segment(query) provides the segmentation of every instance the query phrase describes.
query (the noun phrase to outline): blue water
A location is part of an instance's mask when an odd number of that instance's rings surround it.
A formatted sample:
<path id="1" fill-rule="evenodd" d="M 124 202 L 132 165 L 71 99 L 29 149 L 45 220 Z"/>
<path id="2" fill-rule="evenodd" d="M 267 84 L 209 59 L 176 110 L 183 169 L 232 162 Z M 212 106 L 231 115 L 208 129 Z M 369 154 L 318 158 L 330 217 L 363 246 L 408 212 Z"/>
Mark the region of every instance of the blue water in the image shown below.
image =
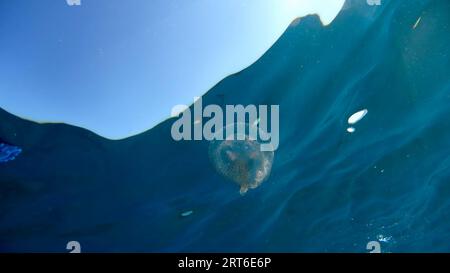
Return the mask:
<path id="1" fill-rule="evenodd" d="M 242 196 L 235 185 L 216 172 L 208 158 L 208 141 L 173 141 L 170 135 L 171 119 L 144 133 L 121 141 L 109 141 L 83 129 L 60 124 L 37 124 L 0 112 L 0 137 L 24 150 L 15 160 L 0 165 L 0 251 L 43 251 L 66 252 L 67 241 L 80 241 L 83 251 L 132 252 L 243 252 L 365 252 L 368 241 L 380 241 L 382 252 L 450 252 L 450 17 L 450 2 L 446 0 L 383 0 L 381 6 L 368 6 L 365 1 L 347 1 L 345 8 L 331 25 L 323 27 L 316 16 L 309 16 L 292 25 L 270 50 L 252 66 L 221 81 L 203 97 L 204 104 L 280 104 L 280 147 L 275 153 L 271 175 L 262 185 Z M 367 115 L 354 126 L 355 133 L 347 132 L 349 116 L 363 109 L 368 109 Z"/>

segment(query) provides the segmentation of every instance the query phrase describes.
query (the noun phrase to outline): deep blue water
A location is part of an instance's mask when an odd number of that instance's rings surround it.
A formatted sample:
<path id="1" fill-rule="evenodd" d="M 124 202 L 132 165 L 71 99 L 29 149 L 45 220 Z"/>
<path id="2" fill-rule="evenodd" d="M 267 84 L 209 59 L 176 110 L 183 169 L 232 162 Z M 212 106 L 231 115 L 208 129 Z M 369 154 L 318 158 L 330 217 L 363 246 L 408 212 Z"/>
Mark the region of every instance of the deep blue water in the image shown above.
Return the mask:
<path id="1" fill-rule="evenodd" d="M 14 160 L 0 164 L 0 251 L 45 251 L 66 252 L 66 243 L 73 240 L 80 241 L 83 251 L 132 252 L 197 252 L 202 251 L 229 252 L 365 252 L 368 241 L 379 240 L 383 252 L 450 252 L 450 2 L 446 0 L 384 0 L 381 6 L 368 6 L 365 1 L 348 1 L 345 8 L 331 25 L 323 27 L 316 16 L 310 16 L 293 23 L 279 40 L 263 57 L 250 67 L 221 81 L 203 97 L 204 104 L 280 105 L 280 147 L 275 153 L 271 176 L 262 185 L 241 196 L 237 187 L 216 172 L 208 158 L 208 141 L 173 141 L 170 134 L 173 118 L 144 133 L 121 141 L 109 141 L 83 129 L 61 124 L 36 124 L 0 111 L 0 138 L 23 151 Z M 347 118 L 361 109 L 368 109 L 367 115 L 355 125 L 355 133 L 347 133 Z"/>

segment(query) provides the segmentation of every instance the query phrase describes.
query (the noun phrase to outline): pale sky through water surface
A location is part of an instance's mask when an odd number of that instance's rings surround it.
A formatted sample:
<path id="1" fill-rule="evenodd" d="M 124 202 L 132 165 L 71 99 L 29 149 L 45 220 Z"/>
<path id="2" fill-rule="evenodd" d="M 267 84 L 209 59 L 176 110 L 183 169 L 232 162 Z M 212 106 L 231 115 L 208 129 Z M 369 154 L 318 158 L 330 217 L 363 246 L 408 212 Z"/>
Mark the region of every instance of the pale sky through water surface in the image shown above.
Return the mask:
<path id="1" fill-rule="evenodd" d="M 307 14 L 318 13 L 326 25 L 333 20 L 344 4 L 344 0 L 152 0 L 125 1 L 121 0 L 81 0 L 82 6 L 68 6 L 65 0 L 44 0 L 38 1 L 17 0 L 1 2 L 0 7 L 0 81 L 0 107 L 18 116 L 42 122 L 62 122 L 86 128 L 108 138 L 117 139 L 143 132 L 170 116 L 173 105 L 193 103 L 193 97 L 202 95 L 223 78 L 252 64 L 272 46 L 294 19 Z"/>

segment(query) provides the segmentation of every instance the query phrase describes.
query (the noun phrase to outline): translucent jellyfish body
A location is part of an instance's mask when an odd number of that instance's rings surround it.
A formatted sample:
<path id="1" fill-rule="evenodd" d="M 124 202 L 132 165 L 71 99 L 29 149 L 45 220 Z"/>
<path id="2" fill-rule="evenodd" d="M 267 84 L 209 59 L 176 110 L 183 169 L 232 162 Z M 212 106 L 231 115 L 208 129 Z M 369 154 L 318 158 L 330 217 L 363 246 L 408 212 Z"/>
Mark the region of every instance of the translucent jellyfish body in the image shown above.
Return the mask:
<path id="1" fill-rule="evenodd" d="M 249 136 L 249 125 L 245 123 L 245 133 L 241 134 L 236 128 L 235 124 L 231 124 L 222 129 L 218 134 L 224 136 L 223 140 L 212 140 L 209 147 L 209 155 L 212 163 L 219 174 L 239 185 L 241 195 L 245 194 L 249 189 L 253 189 L 259 186 L 269 177 L 273 163 L 274 155 L 274 151 L 261 151 L 261 141 Z M 229 126 L 235 126 L 235 131 L 230 133 Z M 261 129 L 258 129 L 262 134 Z"/>
<path id="2" fill-rule="evenodd" d="M 0 142 L 0 163 L 3 163 L 14 160 L 22 151 L 19 147 L 14 146 L 4 143 Z"/>

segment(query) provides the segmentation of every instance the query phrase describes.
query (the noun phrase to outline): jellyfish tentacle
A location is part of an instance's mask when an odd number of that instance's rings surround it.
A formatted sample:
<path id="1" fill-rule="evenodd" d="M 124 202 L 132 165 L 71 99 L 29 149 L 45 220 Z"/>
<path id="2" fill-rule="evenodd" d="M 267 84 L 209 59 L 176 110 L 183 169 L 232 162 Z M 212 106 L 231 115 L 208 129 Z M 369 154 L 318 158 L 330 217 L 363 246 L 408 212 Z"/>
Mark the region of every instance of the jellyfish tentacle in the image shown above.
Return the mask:
<path id="1" fill-rule="evenodd" d="M 240 193 L 241 195 L 245 195 L 247 192 L 249 188 L 248 185 L 244 184 L 246 185 L 241 185 L 240 189 Z"/>

